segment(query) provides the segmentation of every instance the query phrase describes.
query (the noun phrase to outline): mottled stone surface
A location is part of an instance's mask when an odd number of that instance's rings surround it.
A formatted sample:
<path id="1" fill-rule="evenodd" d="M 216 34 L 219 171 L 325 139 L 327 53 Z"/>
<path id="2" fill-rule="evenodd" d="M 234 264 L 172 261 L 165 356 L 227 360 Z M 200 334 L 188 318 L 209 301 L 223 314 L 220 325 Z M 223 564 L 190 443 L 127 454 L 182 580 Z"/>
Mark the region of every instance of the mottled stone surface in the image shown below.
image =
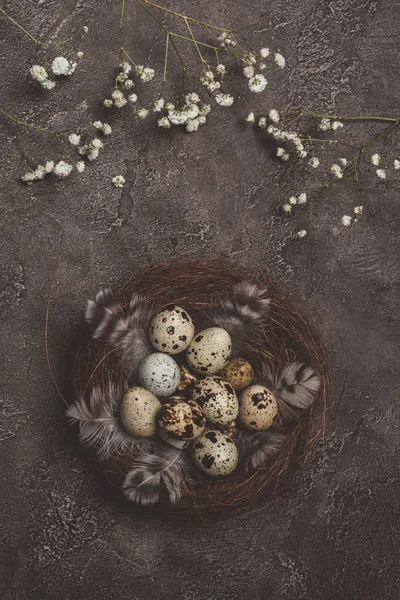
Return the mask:
<path id="1" fill-rule="evenodd" d="M 377 179 L 368 163 L 359 184 L 332 187 L 314 203 L 285 220 L 276 208 L 293 192 L 301 192 L 310 172 L 293 164 L 278 164 L 266 140 L 238 118 L 253 108 L 283 105 L 352 114 L 397 114 L 400 96 L 398 51 L 400 4 L 389 0 L 286 1 L 256 2 L 189 0 L 184 10 L 210 21 L 252 26 L 245 33 L 259 47 L 279 48 L 287 58 L 287 70 L 271 76 L 269 92 L 258 99 L 244 94 L 232 109 L 221 110 L 196 134 L 161 132 L 148 122 L 138 124 L 127 111 L 107 119 L 115 129 L 100 159 L 83 176 L 64 181 L 49 180 L 28 187 L 17 182 L 24 169 L 21 148 L 35 161 L 61 156 L 66 144 L 47 136 L 21 132 L 7 120 L 0 119 L 1 226 L 2 236 L 0 291 L 3 350 L 2 354 L 0 412 L 1 485 L 0 512 L 0 597 L 9 600 L 99 599 L 226 600 L 231 599 L 394 600 L 399 597 L 399 323 L 399 179 L 392 173 L 385 183 Z M 222 255 L 240 263 L 258 265 L 302 294 L 321 315 L 331 366 L 331 397 L 336 402 L 328 417 L 327 429 L 303 471 L 297 474 L 272 511 L 204 528 L 134 515 L 103 484 L 79 450 L 64 419 L 64 409 L 48 374 L 43 340 L 47 294 L 56 258 L 60 258 L 50 307 L 49 348 L 52 364 L 61 389 L 68 394 L 72 344 L 81 326 L 84 303 L 102 285 L 116 285 L 139 266 L 190 254 L 200 257 Z M 11 24 L 0 18 L 2 80 L 0 106 L 22 119 L 60 130 L 106 116 L 100 102 L 109 92 L 118 52 L 118 8 L 112 0 L 5 0 L 3 7 L 40 39 L 72 39 L 86 54 L 76 75 L 46 96 L 26 76 L 30 65 L 54 50 L 42 51 Z M 128 9 L 129 44 L 145 62 L 150 47 L 155 61 L 161 54 L 156 25 Z M 341 227 L 339 218 L 363 203 L 366 217 L 349 229 Z M 356 125 L 353 143 L 367 142 L 377 129 Z M 110 178 L 123 173 L 127 183 L 121 192 L 110 185 Z M 377 149 L 396 150 L 395 134 Z M 294 234 L 305 227 L 309 235 L 301 241 Z M 168 6 L 183 11 L 183 4 L 170 0 Z M 81 26 L 90 26 L 85 37 Z"/>

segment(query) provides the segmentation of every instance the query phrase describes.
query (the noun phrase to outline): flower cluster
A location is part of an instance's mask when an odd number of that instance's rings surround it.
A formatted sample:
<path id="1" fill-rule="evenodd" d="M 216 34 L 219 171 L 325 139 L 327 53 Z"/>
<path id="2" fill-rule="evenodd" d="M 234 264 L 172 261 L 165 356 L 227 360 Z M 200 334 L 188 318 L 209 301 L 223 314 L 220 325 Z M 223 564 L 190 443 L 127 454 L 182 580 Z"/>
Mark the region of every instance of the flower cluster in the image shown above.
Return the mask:
<path id="1" fill-rule="evenodd" d="M 128 101 L 133 104 L 137 102 L 138 96 L 131 90 L 135 87 L 135 83 L 131 76 L 132 67 L 128 62 L 124 61 L 119 64 L 118 73 L 115 82 L 115 86 L 111 94 L 111 98 L 106 98 L 103 102 L 104 106 L 109 108 L 113 106 L 120 108 L 128 104 Z M 134 69 L 136 77 L 137 78 L 146 83 L 152 81 L 155 75 L 155 71 L 151 68 L 140 65 L 136 65 Z"/>
<path id="2" fill-rule="evenodd" d="M 61 56 L 54 59 L 50 66 L 52 73 L 56 76 L 71 76 L 75 71 L 77 63 L 69 60 L 62 56 Z M 57 83 L 49 79 L 49 74 L 43 66 L 39 65 L 33 65 L 30 70 L 30 74 L 33 80 L 38 82 L 43 89 L 53 89 Z"/>
<path id="3" fill-rule="evenodd" d="M 185 126 L 186 131 L 190 133 L 198 130 L 198 128 L 206 122 L 206 118 L 211 109 L 211 106 L 206 104 L 200 105 L 200 98 L 196 93 L 192 92 L 185 96 L 185 103 L 180 107 L 175 107 L 172 103 L 163 104 L 164 114 L 158 120 L 158 125 L 163 128 L 169 128 L 180 125 Z"/>
<path id="4" fill-rule="evenodd" d="M 30 170 L 25 173 L 21 178 L 21 180 L 29 185 L 34 181 L 41 180 L 48 174 L 53 173 L 58 177 L 63 178 L 67 177 L 71 174 L 73 167 L 69 164 L 63 161 L 60 161 L 55 164 L 54 161 L 46 161 L 45 165 L 38 165 L 34 170 Z"/>

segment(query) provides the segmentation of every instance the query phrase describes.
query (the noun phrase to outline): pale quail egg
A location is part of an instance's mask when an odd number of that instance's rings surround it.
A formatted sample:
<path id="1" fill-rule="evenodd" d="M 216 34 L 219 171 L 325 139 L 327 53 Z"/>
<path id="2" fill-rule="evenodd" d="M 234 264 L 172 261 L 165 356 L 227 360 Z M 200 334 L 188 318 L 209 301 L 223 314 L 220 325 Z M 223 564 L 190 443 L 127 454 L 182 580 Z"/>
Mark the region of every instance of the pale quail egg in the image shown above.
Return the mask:
<path id="1" fill-rule="evenodd" d="M 186 352 L 186 360 L 188 364 L 194 371 L 203 375 L 212 375 L 223 369 L 229 359 L 231 351 L 231 339 L 229 334 L 226 330 L 216 327 L 212 327 L 203 330 L 196 334 Z"/>
<path id="2" fill-rule="evenodd" d="M 190 371 L 185 365 L 180 365 L 180 382 L 177 389 L 177 392 L 186 393 L 193 384 L 197 382 L 197 377 L 192 373 Z"/>
<path id="3" fill-rule="evenodd" d="M 194 327 L 192 319 L 184 309 L 176 305 L 170 305 L 162 310 L 152 317 L 149 327 L 149 337 L 152 344 L 158 351 L 173 355 L 177 354 L 185 350 L 191 342 L 194 334 Z"/>
<path id="4" fill-rule="evenodd" d="M 157 418 L 159 428 L 170 437 L 181 440 L 191 440 L 201 435 L 205 426 L 205 417 L 202 410 L 198 404 L 192 400 L 188 400 L 178 396 L 172 396 L 162 405 Z"/>
<path id="5" fill-rule="evenodd" d="M 147 390 L 141 387 L 132 387 L 125 395 L 121 401 L 120 406 L 120 416 L 122 424 L 128 433 L 143 437 L 150 437 L 156 434 L 156 420 L 157 414 L 162 405 L 154 394 Z"/>
<path id="6" fill-rule="evenodd" d="M 138 379 L 140 384 L 158 397 L 163 397 L 170 396 L 176 389 L 180 380 L 180 376 L 179 367 L 175 360 L 169 355 L 161 353 L 153 353 L 144 358 L 140 364 L 138 370 Z"/>
<path id="7" fill-rule="evenodd" d="M 231 357 L 229 361 L 222 371 L 218 375 L 231 384 L 235 391 L 241 391 L 247 387 L 250 386 L 254 378 L 254 373 L 252 365 L 244 358 L 235 357 Z"/>
<path id="8" fill-rule="evenodd" d="M 271 426 L 278 411 L 277 401 L 271 391 L 267 388 L 261 385 L 253 385 L 244 390 L 241 395 L 239 401 L 239 420 L 242 425 L 248 429 L 253 430 L 266 430 Z"/>
<path id="9" fill-rule="evenodd" d="M 192 446 L 192 456 L 195 464 L 205 473 L 213 477 L 224 476 L 229 475 L 236 467 L 238 463 L 238 450 L 234 441 L 228 436 L 217 430 L 209 430 L 195 441 Z"/>
<path id="10" fill-rule="evenodd" d="M 235 392 L 231 385 L 221 378 L 215 376 L 213 377 L 207 377 L 196 384 L 193 389 L 193 398 L 201 407 L 208 421 L 214 424 L 228 425 L 237 418 L 239 407 L 239 403 Z"/>

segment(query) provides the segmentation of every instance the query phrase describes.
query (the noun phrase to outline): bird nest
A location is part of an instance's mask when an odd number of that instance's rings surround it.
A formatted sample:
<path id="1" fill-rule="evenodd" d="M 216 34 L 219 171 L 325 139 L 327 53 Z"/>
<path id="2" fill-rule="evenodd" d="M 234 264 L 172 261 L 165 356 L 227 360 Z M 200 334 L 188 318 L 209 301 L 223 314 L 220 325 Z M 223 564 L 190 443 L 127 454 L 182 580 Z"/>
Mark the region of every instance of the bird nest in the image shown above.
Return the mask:
<path id="1" fill-rule="evenodd" d="M 68 417 L 78 424 L 80 439 L 101 472 L 131 503 L 147 505 L 159 511 L 177 516 L 228 514 L 248 512 L 271 500 L 293 465 L 299 464 L 323 429 L 326 409 L 327 372 L 323 346 L 313 322 L 315 318 L 307 313 L 303 301 L 292 297 L 268 277 L 233 265 L 216 261 L 203 264 L 183 261 L 152 266 L 128 280 L 114 297 L 108 292 L 100 292 L 95 303 L 90 301 L 86 319 L 94 325 L 94 335 L 87 334 L 76 356 L 73 374 L 74 396 L 68 409 Z M 119 402 L 129 386 L 135 385 L 135 364 L 146 352 L 148 323 L 151 315 L 172 303 L 184 307 L 192 317 L 197 331 L 211 326 L 228 327 L 234 317 L 236 329 L 232 330 L 233 353 L 248 360 L 255 369 L 255 381 L 271 389 L 278 402 L 278 413 L 271 428 L 266 431 L 250 432 L 237 429 L 231 435 L 239 449 L 239 464 L 233 473 L 225 477 L 212 478 L 194 468 L 187 450 L 170 449 L 159 439 L 138 440 L 128 436 L 121 426 L 118 412 Z M 235 295 L 247 283 L 253 297 L 238 300 Z M 246 307 L 246 301 L 252 310 L 259 303 L 263 308 L 256 317 Z M 145 305 L 137 312 L 137 302 Z"/>

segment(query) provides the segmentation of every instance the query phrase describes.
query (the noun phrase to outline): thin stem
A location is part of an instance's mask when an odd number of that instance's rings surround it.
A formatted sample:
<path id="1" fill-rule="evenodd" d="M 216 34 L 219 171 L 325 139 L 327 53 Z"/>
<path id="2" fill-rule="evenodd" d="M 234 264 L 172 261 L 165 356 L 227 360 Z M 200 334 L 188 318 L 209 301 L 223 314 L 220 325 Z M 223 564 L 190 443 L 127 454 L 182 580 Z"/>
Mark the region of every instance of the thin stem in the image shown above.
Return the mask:
<path id="1" fill-rule="evenodd" d="M 182 14 L 162 6 L 156 4 L 148 0 L 136 0 L 140 3 L 144 2 L 144 3 L 159 9 L 163 11 L 174 15 L 184 20 L 189 20 L 205 27 L 210 27 L 215 30 L 224 31 L 231 33 L 233 32 L 233 30 L 216 26 L 213 25 Z"/>
<path id="2" fill-rule="evenodd" d="M 192 43 L 207 47 L 216 51 L 218 51 L 218 48 L 216 47 L 200 41 L 194 38 L 195 37 L 190 38 L 174 32 L 169 32 L 171 36 L 173 36 L 184 40 L 189 41 Z"/>
<path id="3" fill-rule="evenodd" d="M 187 19 L 184 19 L 186 25 L 191 35 L 192 39 L 200 58 L 202 65 L 203 69 L 205 69 L 207 64 L 203 58 L 203 57 L 198 44 L 194 36 L 193 32 Z"/>
<path id="4" fill-rule="evenodd" d="M 133 60 L 123 47 L 121 49 L 123 55 L 125 55 L 135 68 L 137 67 L 136 63 Z"/>
<path id="5" fill-rule="evenodd" d="M 46 43 L 39 40 L 33 36 L 22 26 L 10 16 L 0 7 L 0 12 L 16 26 L 21 30 L 31 39 L 37 44 L 40 45 L 46 45 Z"/>
<path id="6" fill-rule="evenodd" d="M 119 48 L 120 64 L 122 61 L 123 39 L 123 23 L 125 7 L 125 0 L 122 0 L 121 7 L 120 17 L 119 26 Z"/>
<path id="7" fill-rule="evenodd" d="M 331 115 L 315 113 L 303 111 L 293 120 L 297 120 L 303 116 L 311 116 L 317 118 L 324 118 L 332 120 L 350 121 L 367 120 L 388 122 L 397 123 L 398 119 L 394 118 L 387 117 L 373 116 L 349 116 Z"/>
<path id="8" fill-rule="evenodd" d="M 167 81 L 166 75 L 167 75 L 168 56 L 169 50 L 169 44 L 170 34 L 168 33 L 166 34 L 165 55 L 164 64 L 163 79 L 161 89 L 159 96 L 161 97 L 164 89 L 164 87 Z"/>
<path id="9" fill-rule="evenodd" d="M 53 131 L 36 125 L 30 124 L 15 118 L 11 115 L 2 109 L 0 107 L 0 113 L 7 117 L 9 119 L 16 124 L 35 129 L 36 130 L 40 132 L 49 133 L 56 135 L 63 133 L 62 131 Z"/>

